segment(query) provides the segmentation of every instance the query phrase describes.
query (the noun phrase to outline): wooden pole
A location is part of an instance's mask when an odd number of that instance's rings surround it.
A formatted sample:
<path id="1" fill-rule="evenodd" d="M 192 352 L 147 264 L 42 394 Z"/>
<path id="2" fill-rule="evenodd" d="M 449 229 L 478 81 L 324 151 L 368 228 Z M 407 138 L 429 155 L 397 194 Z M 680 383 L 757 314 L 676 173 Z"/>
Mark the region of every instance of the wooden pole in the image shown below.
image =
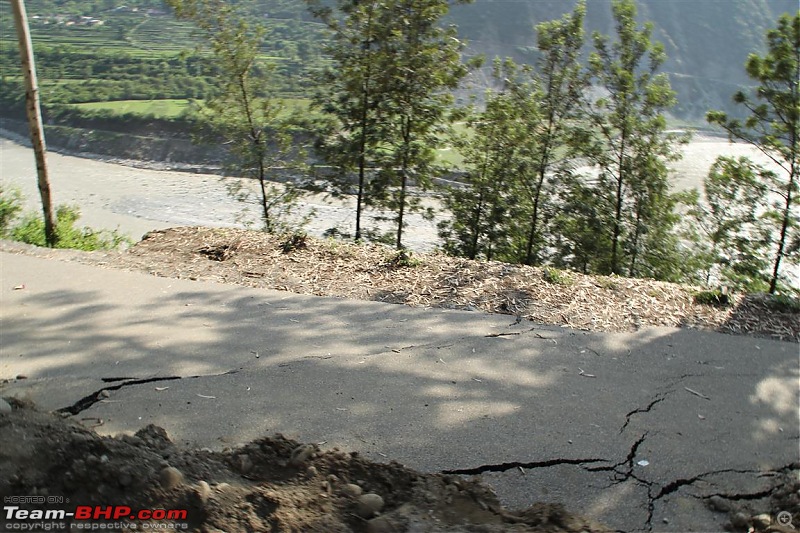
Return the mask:
<path id="1" fill-rule="evenodd" d="M 26 110 L 29 124 L 31 140 L 35 155 L 38 180 L 38 186 L 41 198 L 45 225 L 45 235 L 47 244 L 51 247 L 55 246 L 57 239 L 55 228 L 46 159 L 46 148 L 40 104 L 38 86 L 33 51 L 24 0 L 11 0 L 20 51 L 23 74 L 26 90 Z"/>

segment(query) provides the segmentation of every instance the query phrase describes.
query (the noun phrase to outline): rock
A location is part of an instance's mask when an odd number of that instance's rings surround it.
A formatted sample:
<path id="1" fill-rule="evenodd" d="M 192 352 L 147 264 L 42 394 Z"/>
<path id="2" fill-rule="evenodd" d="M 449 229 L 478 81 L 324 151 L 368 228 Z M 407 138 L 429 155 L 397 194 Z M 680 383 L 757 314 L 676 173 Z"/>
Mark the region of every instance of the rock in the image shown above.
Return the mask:
<path id="1" fill-rule="evenodd" d="M 755 527 L 759 529 L 764 529 L 768 528 L 771 524 L 772 520 L 770 514 L 759 514 L 752 517 L 752 522 Z"/>
<path id="2" fill-rule="evenodd" d="M 163 468 L 160 473 L 160 483 L 165 489 L 170 490 L 180 485 L 183 481 L 183 474 L 176 468 L 169 466 L 170 467 Z"/>
<path id="3" fill-rule="evenodd" d="M 737 530 L 748 530 L 749 526 L 748 516 L 742 512 L 738 512 L 733 514 L 730 521 L 732 526 Z"/>
<path id="4" fill-rule="evenodd" d="M 356 498 L 362 495 L 363 491 L 360 486 L 352 483 L 349 483 L 342 486 L 341 490 L 342 494 L 351 498 Z"/>
<path id="5" fill-rule="evenodd" d="M 132 484 L 133 479 L 130 473 L 124 471 L 119 474 L 118 479 L 119 484 L 123 487 L 127 487 Z"/>
<path id="6" fill-rule="evenodd" d="M 376 514 L 381 511 L 384 505 L 384 501 L 381 496 L 373 493 L 368 493 L 358 497 L 356 504 L 356 514 L 361 517 L 367 519 L 372 517 Z"/>
<path id="7" fill-rule="evenodd" d="M 707 501 L 707 506 L 712 510 L 718 512 L 729 512 L 731 509 L 731 505 L 729 501 L 717 495 L 709 497 Z"/>
<path id="8" fill-rule="evenodd" d="M 366 531 L 369 533 L 393 533 L 398 530 L 390 520 L 390 519 L 384 516 L 380 516 L 372 519 L 368 521 Z"/>
<path id="9" fill-rule="evenodd" d="M 4 399 L 0 398 L 0 412 L 11 412 L 12 408 L 10 404 Z"/>
<path id="10" fill-rule="evenodd" d="M 313 456 L 315 450 L 313 445 L 308 444 L 304 445 L 300 445 L 292 451 L 291 457 L 289 462 L 293 466 L 299 466 L 301 465 Z"/>
<path id="11" fill-rule="evenodd" d="M 111 395 L 109 391 L 104 389 L 100 391 L 97 395 L 98 400 L 110 398 Z"/>
<path id="12" fill-rule="evenodd" d="M 247 474 L 253 470 L 254 464 L 252 460 L 248 454 L 243 454 L 238 456 L 239 464 L 239 471 L 243 474 Z"/>
<path id="13" fill-rule="evenodd" d="M 211 489 L 209 484 L 205 481 L 200 480 L 195 488 L 195 492 L 202 503 L 206 504 L 211 495 Z"/>

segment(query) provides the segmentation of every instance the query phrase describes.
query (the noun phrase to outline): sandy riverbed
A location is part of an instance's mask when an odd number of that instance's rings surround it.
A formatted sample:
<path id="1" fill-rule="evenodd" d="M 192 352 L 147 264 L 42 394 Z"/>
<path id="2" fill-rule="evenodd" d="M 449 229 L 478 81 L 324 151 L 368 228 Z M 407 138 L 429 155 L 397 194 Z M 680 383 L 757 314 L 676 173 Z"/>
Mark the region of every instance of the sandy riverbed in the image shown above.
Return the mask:
<path id="1" fill-rule="evenodd" d="M 138 168 L 92 159 L 49 153 L 48 158 L 51 182 L 55 203 L 79 204 L 83 215 L 80 223 L 98 228 L 118 229 L 136 240 L 149 230 L 182 225 L 198 225 L 218 227 L 242 227 L 248 223 L 258 228 L 259 207 L 254 203 L 243 203 L 231 198 L 226 187 L 238 179 L 214 175 Z M 684 149 L 684 159 L 674 165 L 674 185 L 676 189 L 698 187 L 717 155 L 750 156 L 762 162 L 766 158 L 750 146 L 730 143 L 719 137 L 697 136 Z M 18 186 L 23 192 L 31 209 L 38 208 L 35 167 L 32 150 L 8 139 L 0 138 L 0 184 Z M 319 236 L 326 230 L 335 227 L 344 234 L 353 232 L 355 212 L 353 201 L 330 201 L 318 195 L 306 199 L 303 210 L 315 209 L 318 214 L 308 227 L 309 232 Z M 437 241 L 435 224 L 412 214 L 405 242 L 411 249 L 424 250 L 434 247 Z"/>

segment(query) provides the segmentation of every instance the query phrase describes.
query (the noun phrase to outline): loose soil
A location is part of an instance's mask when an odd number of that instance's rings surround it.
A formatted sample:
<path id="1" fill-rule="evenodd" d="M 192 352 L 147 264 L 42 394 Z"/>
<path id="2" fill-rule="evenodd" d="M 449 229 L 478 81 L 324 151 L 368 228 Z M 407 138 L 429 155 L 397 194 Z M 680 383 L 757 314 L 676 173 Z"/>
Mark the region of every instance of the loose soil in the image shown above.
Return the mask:
<path id="1" fill-rule="evenodd" d="M 134 512 L 148 509 L 187 510 L 186 519 L 152 521 L 127 518 L 121 522 L 142 529 L 157 526 L 208 533 L 281 532 L 544 532 L 607 533 L 613 531 L 602 524 L 567 511 L 558 503 L 537 503 L 522 511 L 505 511 L 492 491 L 477 480 L 438 474 L 421 474 L 394 462 L 378 464 L 338 449 L 322 451 L 314 445 L 299 443 L 279 435 L 258 439 L 243 446 L 218 452 L 205 449 L 191 451 L 174 445 L 164 429 L 150 425 L 133 434 L 107 438 L 60 416 L 40 412 L 14 398 L 0 400 L 0 496 L 5 499 L 14 496 L 64 496 L 63 505 L 20 503 L 21 509 L 62 509 L 75 512 L 76 506 L 127 506 Z M 800 482 L 797 470 L 776 475 L 766 514 L 743 502 L 710 498 L 709 507 L 730 516 L 729 531 L 787 533 L 793 529 L 776 524 L 773 519 L 780 512 L 791 512 L 794 524 L 800 520 Z M 0 525 L 11 531 L 14 523 L 1 516 Z M 96 526 L 106 520 L 90 522 Z"/>
<path id="2" fill-rule="evenodd" d="M 129 436 L 102 437 L 88 429 L 52 414 L 40 413 L 9 398 L 13 410 L 0 414 L 0 496 L 64 496 L 70 502 L 62 507 L 73 512 L 76 505 L 129 506 L 133 511 L 144 509 L 187 510 L 186 528 L 193 531 L 232 533 L 262 531 L 331 532 L 397 532 L 401 531 L 494 532 L 513 531 L 606 533 L 612 530 L 590 520 L 568 512 L 559 504 L 538 503 L 519 513 L 504 510 L 491 490 L 480 483 L 455 476 L 420 474 L 396 463 L 378 464 L 339 450 L 321 452 L 315 445 L 304 445 L 279 435 L 266 437 L 237 448 L 218 452 L 182 449 L 173 444 L 164 429 L 150 425 Z M 22 509 L 38 508 L 23 504 Z"/>

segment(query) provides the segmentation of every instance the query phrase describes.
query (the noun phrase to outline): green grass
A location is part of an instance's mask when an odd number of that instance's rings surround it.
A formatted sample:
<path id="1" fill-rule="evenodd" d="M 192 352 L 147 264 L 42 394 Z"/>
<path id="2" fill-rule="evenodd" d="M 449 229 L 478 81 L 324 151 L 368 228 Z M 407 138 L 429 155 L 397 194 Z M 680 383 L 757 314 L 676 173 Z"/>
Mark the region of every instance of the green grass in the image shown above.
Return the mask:
<path id="1" fill-rule="evenodd" d="M 96 111 L 100 110 L 109 111 L 119 115 L 131 113 L 141 115 L 154 116 L 158 118 L 176 118 L 186 111 L 190 105 L 190 101 L 186 99 L 166 99 L 164 100 L 130 100 L 99 102 L 93 102 L 78 104 L 73 104 L 76 108 L 85 110 Z"/>
<path id="2" fill-rule="evenodd" d="M 154 116 L 158 118 L 176 118 L 186 111 L 190 106 L 190 100 L 184 99 L 166 99 L 156 100 L 128 100 L 84 103 L 72 105 L 77 108 L 94 111 L 103 110 L 112 112 L 119 115 L 131 113 L 144 116 Z M 295 111 L 303 111 L 308 110 L 311 100 L 299 98 L 278 99 L 285 107 L 287 113 Z M 199 99 L 196 103 L 203 104 Z"/>

